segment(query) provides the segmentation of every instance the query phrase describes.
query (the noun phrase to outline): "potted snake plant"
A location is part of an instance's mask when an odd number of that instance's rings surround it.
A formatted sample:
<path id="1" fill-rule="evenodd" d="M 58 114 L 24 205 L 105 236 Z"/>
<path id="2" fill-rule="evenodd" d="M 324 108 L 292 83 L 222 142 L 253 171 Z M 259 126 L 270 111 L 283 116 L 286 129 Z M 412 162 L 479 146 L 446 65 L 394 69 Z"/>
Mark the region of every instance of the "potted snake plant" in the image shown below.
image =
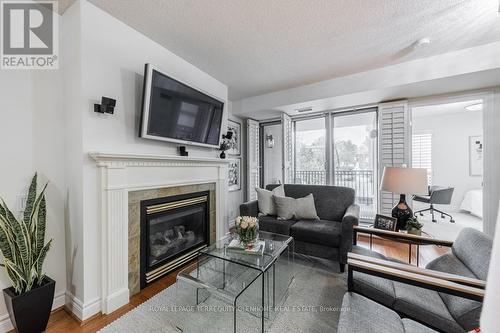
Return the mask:
<path id="1" fill-rule="evenodd" d="M 47 184 L 37 196 L 37 175 L 35 174 L 30 185 L 23 214 L 18 220 L 2 199 L 0 205 L 0 248 L 3 258 L 3 262 L 0 266 L 4 267 L 8 277 L 12 281 L 12 286 L 3 290 L 6 306 L 13 325 L 19 333 L 38 333 L 44 331 L 47 325 L 53 302 L 55 286 L 55 281 L 44 274 L 42 269 L 43 263 L 50 248 L 52 240 L 45 243 L 46 211 L 45 191 Z"/>

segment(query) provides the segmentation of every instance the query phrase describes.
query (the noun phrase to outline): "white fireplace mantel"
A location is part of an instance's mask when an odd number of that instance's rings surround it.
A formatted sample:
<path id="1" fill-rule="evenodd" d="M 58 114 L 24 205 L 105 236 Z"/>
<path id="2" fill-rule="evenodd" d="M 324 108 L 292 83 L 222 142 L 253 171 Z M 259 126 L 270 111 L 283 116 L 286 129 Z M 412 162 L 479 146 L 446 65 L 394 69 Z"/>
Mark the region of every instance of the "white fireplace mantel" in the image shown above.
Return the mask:
<path id="1" fill-rule="evenodd" d="M 102 288 L 102 313 L 110 313 L 129 302 L 128 275 L 128 192 L 133 191 L 167 187 L 209 183 L 216 183 L 216 236 L 218 240 L 224 236 L 226 220 L 227 171 L 228 161 L 215 158 L 133 154 L 98 152 L 90 152 L 90 156 L 96 163 L 100 170 L 100 204 L 102 233 L 102 274 L 101 278 Z"/>

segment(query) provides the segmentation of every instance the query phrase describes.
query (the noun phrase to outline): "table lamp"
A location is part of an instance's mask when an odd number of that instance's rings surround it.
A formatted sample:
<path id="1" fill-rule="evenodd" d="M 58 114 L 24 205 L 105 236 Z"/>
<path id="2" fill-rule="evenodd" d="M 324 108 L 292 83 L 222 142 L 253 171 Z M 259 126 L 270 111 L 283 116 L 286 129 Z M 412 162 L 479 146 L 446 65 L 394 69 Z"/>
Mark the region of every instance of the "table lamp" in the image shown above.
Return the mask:
<path id="1" fill-rule="evenodd" d="M 409 218 L 413 217 L 413 212 L 406 201 L 406 194 L 419 195 L 428 195 L 428 191 L 427 170 L 419 168 L 393 167 L 385 167 L 383 172 L 380 190 L 400 194 L 400 198 L 398 203 L 392 210 L 392 217 L 397 218 L 397 230 L 406 229 L 406 223 Z"/>

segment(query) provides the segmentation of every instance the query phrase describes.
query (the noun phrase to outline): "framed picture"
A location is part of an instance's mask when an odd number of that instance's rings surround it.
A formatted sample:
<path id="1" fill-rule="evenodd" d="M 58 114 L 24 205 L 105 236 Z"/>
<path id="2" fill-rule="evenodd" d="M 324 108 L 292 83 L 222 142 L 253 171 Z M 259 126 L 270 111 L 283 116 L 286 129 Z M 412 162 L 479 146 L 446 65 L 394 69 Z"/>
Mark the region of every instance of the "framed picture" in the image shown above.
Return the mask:
<path id="1" fill-rule="evenodd" d="M 374 223 L 374 228 L 379 229 L 381 229 L 391 231 L 395 231 L 396 229 L 397 223 L 397 219 L 392 217 L 376 214 L 375 220 Z"/>
<path id="2" fill-rule="evenodd" d="M 480 135 L 476 136 L 469 136 L 469 172 L 470 176 L 483 176 L 483 152 L 484 148 L 483 143 L 483 136 Z"/>
<path id="3" fill-rule="evenodd" d="M 241 158 L 236 158 L 232 159 L 229 159 L 228 174 L 228 183 L 229 191 L 236 191 L 241 189 Z"/>
<path id="4" fill-rule="evenodd" d="M 228 119 L 227 130 L 227 132 L 232 132 L 233 134 L 232 138 L 230 142 L 230 149 L 226 151 L 228 154 L 233 155 L 238 155 L 238 157 L 241 153 L 241 124 L 238 122 Z"/>

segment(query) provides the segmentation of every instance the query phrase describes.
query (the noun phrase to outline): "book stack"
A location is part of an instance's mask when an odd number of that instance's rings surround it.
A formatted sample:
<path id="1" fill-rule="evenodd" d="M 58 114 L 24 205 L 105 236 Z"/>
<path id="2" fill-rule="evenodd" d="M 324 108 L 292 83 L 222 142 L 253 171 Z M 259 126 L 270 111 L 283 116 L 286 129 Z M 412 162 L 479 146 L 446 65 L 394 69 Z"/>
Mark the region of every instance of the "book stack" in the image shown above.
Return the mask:
<path id="1" fill-rule="evenodd" d="M 265 241 L 259 240 L 246 246 L 241 242 L 237 239 L 233 239 L 229 244 L 227 247 L 227 250 L 239 253 L 254 255 L 262 255 L 264 251 L 265 247 Z"/>

